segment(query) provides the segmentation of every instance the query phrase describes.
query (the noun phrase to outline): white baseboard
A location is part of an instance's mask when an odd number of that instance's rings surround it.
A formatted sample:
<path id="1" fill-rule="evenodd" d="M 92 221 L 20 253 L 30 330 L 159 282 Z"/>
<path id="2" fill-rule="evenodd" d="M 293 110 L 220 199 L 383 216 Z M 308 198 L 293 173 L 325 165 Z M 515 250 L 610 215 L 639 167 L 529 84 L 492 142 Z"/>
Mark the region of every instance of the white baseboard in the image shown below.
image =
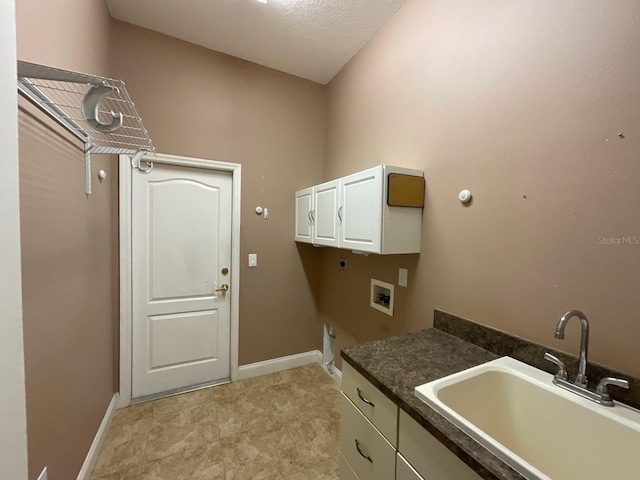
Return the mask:
<path id="1" fill-rule="evenodd" d="M 95 436 L 92 444 L 76 480 L 89 480 L 93 469 L 98 458 L 99 453 L 106 437 L 110 424 L 117 409 L 118 397 L 118 393 L 114 394 L 105 414 L 100 426 Z"/>
<path id="2" fill-rule="evenodd" d="M 278 358 L 241 366 L 239 368 L 239 380 L 244 380 L 250 378 L 278 372 L 315 363 L 322 367 L 322 361 L 323 357 L 320 351 L 316 350 L 303 353 Z M 335 367 L 333 373 L 326 372 L 336 383 L 341 388 L 342 373 Z"/>
<path id="3" fill-rule="evenodd" d="M 239 380 L 244 380 L 250 378 L 278 372 L 290 369 L 315 363 L 319 363 L 317 359 L 319 352 L 316 350 L 307 352 L 278 358 L 241 366 L 239 368 Z"/>

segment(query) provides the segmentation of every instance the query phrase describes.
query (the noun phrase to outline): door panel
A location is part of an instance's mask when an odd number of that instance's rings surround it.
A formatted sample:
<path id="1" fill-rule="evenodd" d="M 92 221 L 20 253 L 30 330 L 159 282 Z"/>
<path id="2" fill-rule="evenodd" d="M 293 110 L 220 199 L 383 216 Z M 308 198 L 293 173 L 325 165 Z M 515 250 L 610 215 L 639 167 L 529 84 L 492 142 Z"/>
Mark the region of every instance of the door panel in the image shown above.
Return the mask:
<path id="1" fill-rule="evenodd" d="M 232 292 L 216 291 L 223 284 L 230 284 L 232 272 L 224 275 L 222 269 L 231 267 L 231 213 L 232 175 L 228 172 L 156 164 L 149 175 L 133 171 L 132 193 L 132 397 L 136 398 L 228 378 L 230 365 L 230 299 Z"/>
<path id="2" fill-rule="evenodd" d="M 217 353 L 218 320 L 216 311 L 204 311 L 191 313 L 150 316 L 150 333 L 149 352 L 150 358 L 149 366 L 151 371 L 164 367 L 183 366 L 190 363 L 216 359 Z"/>
<path id="3" fill-rule="evenodd" d="M 177 179 L 148 184 L 149 202 L 152 206 L 149 245 L 151 256 L 150 300 L 158 300 L 191 296 L 206 296 L 211 294 L 212 287 L 217 277 L 217 257 L 211 254 L 213 250 L 218 250 L 218 245 L 210 245 L 211 240 L 216 239 L 219 220 L 219 211 L 211 206 L 220 204 L 219 189 L 201 183 L 183 179 Z"/>

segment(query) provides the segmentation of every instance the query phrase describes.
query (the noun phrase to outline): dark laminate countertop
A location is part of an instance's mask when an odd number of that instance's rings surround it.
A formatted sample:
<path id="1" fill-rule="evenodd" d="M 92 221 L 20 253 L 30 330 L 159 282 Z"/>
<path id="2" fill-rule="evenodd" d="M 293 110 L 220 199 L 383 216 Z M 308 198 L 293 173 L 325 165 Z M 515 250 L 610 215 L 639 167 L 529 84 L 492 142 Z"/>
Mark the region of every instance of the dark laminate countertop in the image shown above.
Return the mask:
<path id="1" fill-rule="evenodd" d="M 485 479 L 520 480 L 526 478 L 512 469 L 438 413 L 415 396 L 414 387 L 498 358 L 498 355 L 436 329 L 431 329 L 371 342 L 343 350 L 340 356 L 444 444 Z"/>

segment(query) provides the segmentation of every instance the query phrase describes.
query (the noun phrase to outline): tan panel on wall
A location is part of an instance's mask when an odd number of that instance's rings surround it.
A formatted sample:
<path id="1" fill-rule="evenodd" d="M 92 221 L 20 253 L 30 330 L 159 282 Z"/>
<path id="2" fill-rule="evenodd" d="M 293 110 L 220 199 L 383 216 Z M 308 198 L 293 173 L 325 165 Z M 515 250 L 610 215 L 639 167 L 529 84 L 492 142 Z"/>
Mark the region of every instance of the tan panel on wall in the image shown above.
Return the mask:
<path id="1" fill-rule="evenodd" d="M 423 177 L 391 173 L 388 176 L 388 194 L 387 203 L 389 206 L 410 207 L 415 207 L 422 208 L 424 205 L 425 181 Z"/>

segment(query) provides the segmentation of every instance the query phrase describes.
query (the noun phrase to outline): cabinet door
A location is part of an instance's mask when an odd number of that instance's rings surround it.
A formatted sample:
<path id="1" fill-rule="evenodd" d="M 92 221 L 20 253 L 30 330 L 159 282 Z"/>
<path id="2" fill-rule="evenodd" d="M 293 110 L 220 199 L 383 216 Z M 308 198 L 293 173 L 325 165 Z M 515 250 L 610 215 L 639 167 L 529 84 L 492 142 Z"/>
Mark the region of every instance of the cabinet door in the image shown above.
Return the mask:
<path id="1" fill-rule="evenodd" d="M 404 458 L 401 454 L 397 454 L 396 471 L 396 480 L 424 480 L 411 466 Z"/>
<path id="2" fill-rule="evenodd" d="M 385 438 L 350 401 L 345 395 L 341 393 L 340 451 L 360 480 L 393 480 L 395 476 L 395 458 L 396 452 L 394 448 Z"/>
<path id="3" fill-rule="evenodd" d="M 336 180 L 319 185 L 313 188 L 313 202 L 315 210 L 315 219 L 313 233 L 313 243 L 319 245 L 339 247 L 338 226 L 337 215 L 339 198 L 338 191 L 340 181 Z"/>
<path id="4" fill-rule="evenodd" d="M 340 230 L 340 247 L 349 249 L 375 253 L 380 253 L 381 247 L 382 183 L 382 167 L 377 167 L 342 178 L 340 182 L 341 199 L 339 212 Z"/>
<path id="5" fill-rule="evenodd" d="M 313 188 L 309 188 L 296 192 L 295 197 L 295 241 L 307 243 L 312 243 L 313 217 Z"/>
<path id="6" fill-rule="evenodd" d="M 399 417 L 399 452 L 416 471 L 420 475 L 426 479 L 451 480 L 480 480 L 481 477 L 405 412 L 401 410 Z"/>
<path id="7" fill-rule="evenodd" d="M 359 480 L 357 476 L 342 454 L 339 457 L 339 480 Z"/>
<path id="8" fill-rule="evenodd" d="M 367 418 L 385 437 L 392 445 L 397 446 L 398 406 L 347 363 L 343 361 L 342 368 L 342 386 L 343 392 L 352 402 Z"/>

